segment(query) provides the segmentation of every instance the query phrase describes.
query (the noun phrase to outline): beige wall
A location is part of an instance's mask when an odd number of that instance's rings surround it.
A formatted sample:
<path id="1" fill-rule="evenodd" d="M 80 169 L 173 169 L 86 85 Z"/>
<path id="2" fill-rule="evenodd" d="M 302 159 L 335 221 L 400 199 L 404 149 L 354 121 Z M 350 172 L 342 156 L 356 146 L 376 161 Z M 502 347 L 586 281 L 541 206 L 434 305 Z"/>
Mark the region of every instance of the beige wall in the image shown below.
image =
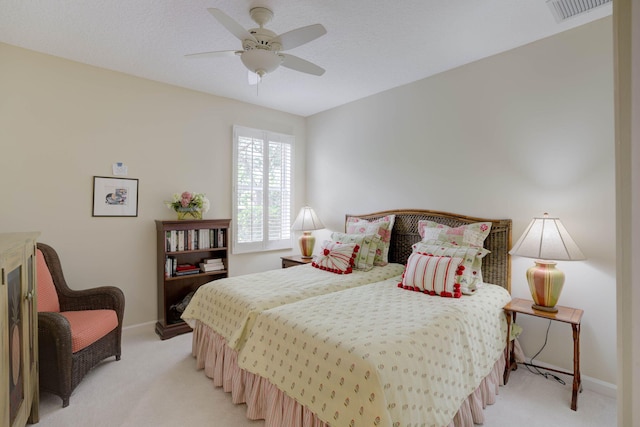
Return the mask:
<path id="1" fill-rule="evenodd" d="M 175 87 L 0 44 L 0 232 L 36 230 L 42 232 L 40 241 L 53 245 L 59 252 L 70 287 L 80 289 L 106 284 L 119 285 L 125 293 L 127 304 L 125 316 L 126 326 L 156 320 L 155 219 L 175 219 L 174 213 L 162 204 L 175 192 L 189 190 L 207 193 L 213 206 L 205 218 L 229 218 L 231 214 L 231 170 L 232 124 L 239 124 L 295 135 L 298 158 L 295 168 L 298 185 L 295 195 L 299 207 L 304 201 L 305 118 Z M 92 218 L 92 176 L 111 176 L 111 164 L 119 161 L 128 165 L 129 177 L 139 179 L 139 213 L 137 218 Z M 277 251 L 261 256 L 251 255 L 233 256 L 230 263 L 232 275 L 281 266 Z"/>
<path id="2" fill-rule="evenodd" d="M 581 339 L 582 373 L 595 380 L 591 384 L 616 383 L 615 195 L 612 28 L 612 18 L 606 18 L 547 39 L 312 116 L 308 120 L 307 191 L 311 204 L 328 227 L 341 228 L 345 213 L 364 213 L 393 208 L 426 208 L 478 216 L 514 219 L 514 242 L 532 218 L 546 212 L 561 218 L 589 260 L 580 262 L 561 262 L 557 265 L 568 277 L 559 303 L 584 309 Z M 536 360 L 571 370 L 572 366 L 571 327 L 554 322 L 551 327 L 547 347 Z M 521 316 L 517 321 L 526 329 L 521 341 L 526 354 L 533 355 L 543 344 L 547 321 Z M 530 298 L 524 273 L 534 260 L 513 257 L 513 296 Z M 603 384 L 604 391 L 613 392 Z"/>

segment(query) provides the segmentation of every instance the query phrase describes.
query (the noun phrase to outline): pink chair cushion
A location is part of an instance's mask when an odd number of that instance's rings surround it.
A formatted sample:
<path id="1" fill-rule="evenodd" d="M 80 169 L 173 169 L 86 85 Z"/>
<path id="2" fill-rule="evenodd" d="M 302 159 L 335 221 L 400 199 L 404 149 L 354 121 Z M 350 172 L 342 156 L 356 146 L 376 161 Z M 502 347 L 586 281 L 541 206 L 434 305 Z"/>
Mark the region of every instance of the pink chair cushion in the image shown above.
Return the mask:
<path id="1" fill-rule="evenodd" d="M 114 330 L 118 325 L 118 319 L 115 310 L 90 310 L 61 312 L 60 314 L 69 321 L 70 325 L 72 340 L 72 354 L 90 345 Z"/>
<path id="2" fill-rule="evenodd" d="M 38 249 L 36 257 L 37 279 L 37 306 L 38 312 L 60 312 L 60 307 L 57 293 L 53 281 L 52 277 L 41 250 Z"/>

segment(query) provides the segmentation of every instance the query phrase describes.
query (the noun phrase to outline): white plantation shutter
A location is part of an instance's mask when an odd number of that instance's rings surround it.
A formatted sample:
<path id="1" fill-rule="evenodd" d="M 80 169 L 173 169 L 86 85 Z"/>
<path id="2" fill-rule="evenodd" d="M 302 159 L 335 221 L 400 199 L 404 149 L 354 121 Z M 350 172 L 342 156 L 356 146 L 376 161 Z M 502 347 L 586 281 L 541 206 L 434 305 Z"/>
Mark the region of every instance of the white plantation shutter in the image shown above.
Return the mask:
<path id="1" fill-rule="evenodd" d="M 280 134 L 238 126 L 234 126 L 234 146 L 233 173 L 234 177 L 233 200 L 233 219 L 232 224 L 233 236 L 232 253 L 241 253 L 288 248 L 292 248 L 291 220 L 292 198 L 292 175 L 293 136 Z"/>

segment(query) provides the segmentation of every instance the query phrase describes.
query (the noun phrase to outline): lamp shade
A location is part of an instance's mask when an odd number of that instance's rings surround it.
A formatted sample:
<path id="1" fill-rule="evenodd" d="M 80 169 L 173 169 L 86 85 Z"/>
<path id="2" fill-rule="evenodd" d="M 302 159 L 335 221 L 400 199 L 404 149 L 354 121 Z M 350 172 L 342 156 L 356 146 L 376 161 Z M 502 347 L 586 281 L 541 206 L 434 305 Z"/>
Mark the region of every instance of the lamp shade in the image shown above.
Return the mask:
<path id="1" fill-rule="evenodd" d="M 543 217 L 538 217 L 534 218 L 520 238 L 515 244 L 509 253 L 514 255 L 543 260 L 569 261 L 582 260 L 586 258 L 561 222 L 559 218 L 551 218 L 545 213 Z"/>
<path id="2" fill-rule="evenodd" d="M 321 229 L 325 227 L 321 221 L 320 221 L 315 212 L 311 207 L 305 206 L 300 211 L 292 226 L 292 231 L 309 231 Z"/>

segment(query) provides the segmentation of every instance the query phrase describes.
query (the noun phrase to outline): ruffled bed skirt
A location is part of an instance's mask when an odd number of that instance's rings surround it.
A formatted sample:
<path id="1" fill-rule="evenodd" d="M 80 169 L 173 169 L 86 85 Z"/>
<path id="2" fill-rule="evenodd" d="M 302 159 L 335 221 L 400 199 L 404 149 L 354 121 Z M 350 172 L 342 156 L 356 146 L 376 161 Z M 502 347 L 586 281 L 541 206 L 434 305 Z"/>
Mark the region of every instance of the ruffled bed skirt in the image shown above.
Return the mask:
<path id="1" fill-rule="evenodd" d="M 225 392 L 231 393 L 233 404 L 247 403 L 247 417 L 253 420 L 264 419 L 266 427 L 330 427 L 312 412 L 285 394 L 263 377 L 253 374 L 239 368 L 237 362 L 237 352 L 227 346 L 225 339 L 198 321 L 193 333 L 192 354 L 196 359 L 197 369 L 204 369 L 205 375 L 213 380 L 214 386 L 223 388 Z M 495 402 L 499 387 L 503 382 L 505 363 L 504 357 L 500 357 L 487 377 L 484 378 L 480 385 L 462 404 L 449 427 L 465 427 L 484 423 L 483 408 Z"/>

